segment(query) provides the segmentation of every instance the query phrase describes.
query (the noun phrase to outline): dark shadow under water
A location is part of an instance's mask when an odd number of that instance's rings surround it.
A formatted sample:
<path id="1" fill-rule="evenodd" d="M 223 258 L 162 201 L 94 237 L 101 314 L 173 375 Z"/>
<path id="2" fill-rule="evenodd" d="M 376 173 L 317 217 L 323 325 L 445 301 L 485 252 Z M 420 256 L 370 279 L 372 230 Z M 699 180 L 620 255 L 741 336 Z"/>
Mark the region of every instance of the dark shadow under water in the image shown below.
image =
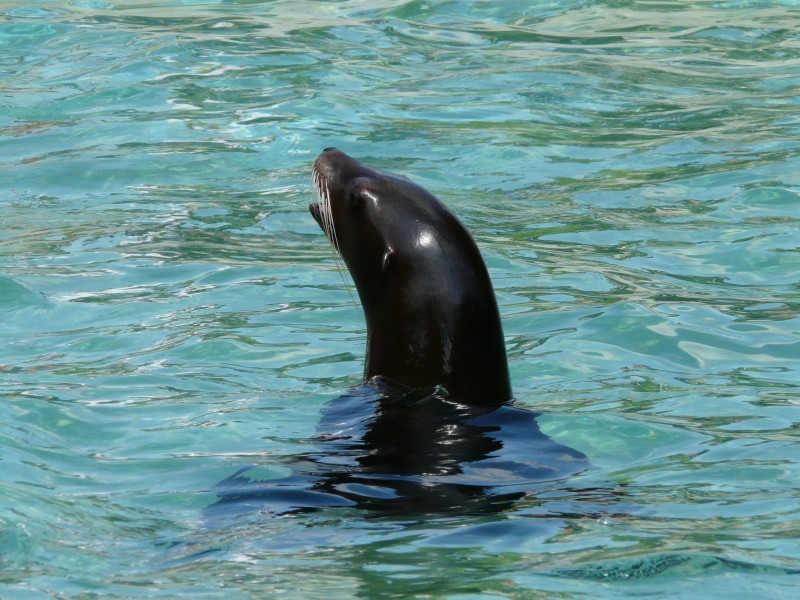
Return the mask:
<path id="1" fill-rule="evenodd" d="M 254 466 L 247 466 L 217 485 L 218 501 L 206 509 L 206 517 L 214 521 L 257 512 L 277 516 L 336 507 L 355 507 L 376 514 L 400 515 L 493 513 L 503 511 L 525 496 L 550 492 L 572 476 L 590 468 L 584 454 L 555 442 L 541 432 L 536 422 L 537 413 L 509 405 L 483 407 L 467 406 L 451 401 L 437 389 L 408 389 L 377 377 L 331 402 L 324 412 L 314 440 L 318 450 L 292 458 L 286 465 L 293 473 L 282 479 L 256 480 L 248 476 Z"/>

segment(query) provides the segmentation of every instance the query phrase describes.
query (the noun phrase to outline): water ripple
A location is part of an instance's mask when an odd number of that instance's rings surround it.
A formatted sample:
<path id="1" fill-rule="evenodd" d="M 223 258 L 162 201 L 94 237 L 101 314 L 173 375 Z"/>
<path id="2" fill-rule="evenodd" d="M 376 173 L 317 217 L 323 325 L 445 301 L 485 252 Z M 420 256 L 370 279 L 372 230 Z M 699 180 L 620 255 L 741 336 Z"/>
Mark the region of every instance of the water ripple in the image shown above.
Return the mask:
<path id="1" fill-rule="evenodd" d="M 797 526 L 800 255 L 794 231 L 800 219 L 799 33 L 796 2 L 426 2 L 193 2 L 57 0 L 45 3 L 6 2 L 0 12 L 0 199 L 4 208 L 0 236 L 0 546 L 1 596 L 159 593 L 170 596 L 287 593 L 302 597 L 516 595 L 616 597 L 632 593 L 793 597 L 798 561 Z M 341 509 L 283 520 L 248 514 L 223 531 L 204 526 L 198 514 L 216 499 L 213 486 L 246 464 L 258 463 L 272 477 L 284 476 L 278 458 L 307 453 L 322 404 L 360 381 L 365 334 L 362 316 L 308 210 L 310 162 L 320 149 L 333 144 L 375 166 L 410 175 L 446 201 L 471 229 L 486 257 L 501 304 L 517 403 L 543 411 L 541 431 L 588 456 L 595 470 L 575 478 L 574 488 L 530 495 L 503 515 L 369 520 Z M 602 515 L 581 513 L 589 489 Z"/>

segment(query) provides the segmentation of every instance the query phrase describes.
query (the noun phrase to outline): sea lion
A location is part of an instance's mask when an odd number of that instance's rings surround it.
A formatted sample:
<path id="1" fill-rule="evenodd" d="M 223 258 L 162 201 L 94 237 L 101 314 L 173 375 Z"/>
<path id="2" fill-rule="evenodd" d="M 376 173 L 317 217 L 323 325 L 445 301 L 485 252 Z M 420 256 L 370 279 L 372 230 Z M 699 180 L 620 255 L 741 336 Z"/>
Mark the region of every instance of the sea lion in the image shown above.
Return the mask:
<path id="1" fill-rule="evenodd" d="M 367 333 L 364 379 L 381 376 L 412 388 L 443 386 L 452 400 L 469 405 L 500 405 L 512 397 L 503 333 L 496 299 L 486 267 L 475 242 L 456 216 L 430 192 L 403 176 L 369 168 L 335 148 L 326 148 L 314 161 L 312 177 L 319 201 L 310 205 L 310 212 L 342 257 L 353 278 L 366 315 Z"/>
<path id="2" fill-rule="evenodd" d="M 522 498 L 548 492 L 563 500 L 563 481 L 589 467 L 585 456 L 550 439 L 539 430 L 536 413 L 510 405 L 512 395 L 499 312 L 489 275 L 474 240 L 452 212 L 430 193 L 405 177 L 367 167 L 340 151 L 329 147 L 314 161 L 313 180 L 319 199 L 309 210 L 350 269 L 366 314 L 367 344 L 363 383 L 326 405 L 313 440 L 314 450 L 277 461 L 292 471 L 288 477 L 260 479 L 253 465 L 245 466 L 216 486 L 219 500 L 205 510 L 210 520 L 222 520 L 248 513 L 286 515 L 337 507 L 359 507 L 378 514 L 491 513 L 507 510 Z M 563 514 L 563 501 L 551 510 L 543 503 L 536 514 Z"/>

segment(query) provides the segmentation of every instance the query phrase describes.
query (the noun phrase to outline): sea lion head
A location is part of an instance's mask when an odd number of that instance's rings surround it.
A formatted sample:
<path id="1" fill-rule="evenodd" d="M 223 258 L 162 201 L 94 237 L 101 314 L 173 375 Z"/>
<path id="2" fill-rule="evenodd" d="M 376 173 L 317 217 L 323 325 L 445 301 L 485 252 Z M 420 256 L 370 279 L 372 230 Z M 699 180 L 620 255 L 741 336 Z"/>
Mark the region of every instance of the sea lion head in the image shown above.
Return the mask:
<path id="1" fill-rule="evenodd" d="M 345 262 L 360 292 L 381 283 L 392 265 L 400 258 L 408 259 L 430 240 L 433 230 L 429 223 L 433 213 L 444 211 L 453 218 L 447 209 L 425 189 L 402 176 L 370 168 L 335 148 L 328 148 L 315 160 L 312 178 L 319 201 L 310 206 L 311 213 Z"/>

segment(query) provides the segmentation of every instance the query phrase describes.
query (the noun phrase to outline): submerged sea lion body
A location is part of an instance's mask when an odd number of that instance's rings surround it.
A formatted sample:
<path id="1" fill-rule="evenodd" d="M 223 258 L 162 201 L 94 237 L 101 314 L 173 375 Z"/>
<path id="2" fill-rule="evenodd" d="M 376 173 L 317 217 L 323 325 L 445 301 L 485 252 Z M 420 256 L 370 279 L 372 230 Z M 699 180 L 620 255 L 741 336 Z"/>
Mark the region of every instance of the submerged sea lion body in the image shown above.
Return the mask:
<path id="1" fill-rule="evenodd" d="M 458 404 L 439 394 L 437 389 L 408 389 L 377 376 L 327 404 L 313 440 L 315 450 L 295 456 L 271 459 L 266 472 L 247 465 L 216 486 L 219 500 L 205 510 L 208 523 L 222 523 L 246 515 L 279 516 L 333 508 L 361 508 L 374 515 L 481 514 L 503 512 L 530 495 L 535 516 L 566 516 L 581 512 L 580 505 L 563 501 L 576 496 L 568 486 L 569 477 L 589 468 L 585 456 L 556 442 L 542 433 L 536 422 L 537 413 L 507 405 L 493 406 Z M 289 467 L 292 475 L 274 479 L 268 471 L 277 466 Z M 593 488 L 578 495 L 596 497 Z M 586 507 L 587 513 L 598 509 Z"/>
<path id="2" fill-rule="evenodd" d="M 309 209 L 344 260 L 354 280 L 366 316 L 367 338 L 364 377 L 382 376 L 412 388 L 442 385 L 453 400 L 466 404 L 500 404 L 512 398 L 500 315 L 489 275 L 474 240 L 452 212 L 428 191 L 406 178 L 367 167 L 340 151 L 329 147 L 315 161 L 312 174 L 320 200 Z"/>

